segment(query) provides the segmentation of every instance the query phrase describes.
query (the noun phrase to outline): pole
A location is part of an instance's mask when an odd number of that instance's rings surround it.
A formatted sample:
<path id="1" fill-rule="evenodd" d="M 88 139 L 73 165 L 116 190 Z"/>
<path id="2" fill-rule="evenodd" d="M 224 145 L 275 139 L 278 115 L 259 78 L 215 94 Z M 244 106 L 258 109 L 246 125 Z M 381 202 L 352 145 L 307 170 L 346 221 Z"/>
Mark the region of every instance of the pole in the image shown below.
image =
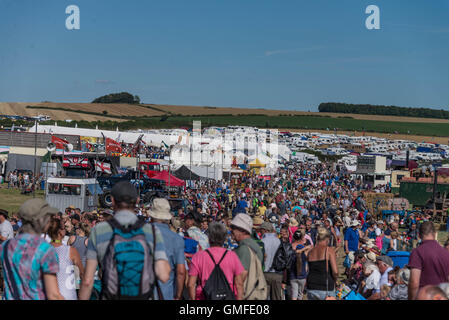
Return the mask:
<path id="1" fill-rule="evenodd" d="M 169 172 L 168 178 L 168 182 L 169 198 L 170 196 L 170 183 L 171 167 L 171 145 L 169 148 L 169 153 L 168 170 L 168 174 Z"/>
<path id="2" fill-rule="evenodd" d="M 192 179 L 192 144 L 191 140 L 192 138 L 191 136 L 189 140 L 190 156 L 190 182 Z"/>
<path id="3" fill-rule="evenodd" d="M 99 142 L 97 137 L 96 150 L 96 159 L 94 169 L 95 183 L 96 185 L 97 183 L 98 173 L 97 169 L 97 165 L 99 161 L 98 152 Z M 97 197 L 97 187 L 95 184 L 94 192 L 94 203 L 98 205 L 98 201 L 96 201 Z"/>
<path id="4" fill-rule="evenodd" d="M 36 119 L 35 124 L 35 146 L 34 163 L 34 169 L 33 194 L 33 198 L 35 198 L 36 181 L 37 167 L 37 124 L 38 126 L 37 121 Z"/>

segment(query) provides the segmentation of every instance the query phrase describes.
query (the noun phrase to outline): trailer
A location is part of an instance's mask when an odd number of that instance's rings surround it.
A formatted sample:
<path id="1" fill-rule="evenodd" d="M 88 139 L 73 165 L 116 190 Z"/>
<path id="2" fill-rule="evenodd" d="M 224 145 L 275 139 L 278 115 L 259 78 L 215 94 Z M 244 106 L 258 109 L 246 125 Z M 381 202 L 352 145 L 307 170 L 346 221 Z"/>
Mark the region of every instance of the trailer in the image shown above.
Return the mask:
<path id="1" fill-rule="evenodd" d="M 103 192 L 96 179 L 61 178 L 50 177 L 48 180 L 48 184 L 45 192 L 46 196 L 46 200 L 50 206 L 57 208 L 62 212 L 64 212 L 66 208 L 72 205 L 76 208 L 80 208 L 83 211 L 97 210 L 98 198 Z"/>

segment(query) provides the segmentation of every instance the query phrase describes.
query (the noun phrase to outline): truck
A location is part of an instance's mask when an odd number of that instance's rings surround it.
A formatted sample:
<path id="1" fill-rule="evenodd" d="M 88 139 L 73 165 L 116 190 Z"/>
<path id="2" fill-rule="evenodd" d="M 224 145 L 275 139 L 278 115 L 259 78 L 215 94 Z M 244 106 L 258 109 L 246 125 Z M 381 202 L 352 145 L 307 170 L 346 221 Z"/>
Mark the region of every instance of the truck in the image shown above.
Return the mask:
<path id="1" fill-rule="evenodd" d="M 117 183 L 121 181 L 130 181 L 136 188 L 139 192 L 141 201 L 144 205 L 150 204 L 154 198 L 166 198 L 169 196 L 165 181 L 156 179 L 151 179 L 146 175 L 134 170 L 128 170 L 126 173 L 122 174 L 98 177 L 97 179 L 103 193 L 100 197 L 100 204 L 104 207 L 109 208 L 112 206 L 111 191 L 112 187 Z"/>
<path id="2" fill-rule="evenodd" d="M 158 162 L 153 162 L 143 161 L 139 162 L 139 171 L 145 174 L 150 178 L 157 174 L 161 171 L 161 166 Z"/>

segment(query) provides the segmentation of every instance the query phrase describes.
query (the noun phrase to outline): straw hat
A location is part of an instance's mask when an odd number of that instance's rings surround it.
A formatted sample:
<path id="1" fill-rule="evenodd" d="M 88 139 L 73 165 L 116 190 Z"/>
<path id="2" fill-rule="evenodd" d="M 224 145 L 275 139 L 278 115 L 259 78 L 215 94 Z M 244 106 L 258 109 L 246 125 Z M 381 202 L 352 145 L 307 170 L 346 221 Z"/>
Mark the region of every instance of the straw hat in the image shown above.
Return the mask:
<path id="1" fill-rule="evenodd" d="M 256 228 L 260 227 L 264 221 L 263 219 L 258 216 L 257 216 L 253 218 L 253 227 Z"/>
<path id="2" fill-rule="evenodd" d="M 375 263 L 376 261 L 376 254 L 374 252 L 370 252 L 365 255 L 366 259 L 371 261 Z"/>

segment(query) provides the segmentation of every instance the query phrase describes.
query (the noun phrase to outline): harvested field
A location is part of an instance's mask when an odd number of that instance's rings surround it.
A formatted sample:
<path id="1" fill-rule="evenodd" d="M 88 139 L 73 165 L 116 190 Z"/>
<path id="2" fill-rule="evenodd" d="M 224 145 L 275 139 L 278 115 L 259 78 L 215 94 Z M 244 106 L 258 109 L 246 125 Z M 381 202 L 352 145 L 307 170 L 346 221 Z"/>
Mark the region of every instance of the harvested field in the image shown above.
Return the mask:
<path id="1" fill-rule="evenodd" d="M 227 125 L 231 124 L 263 126 L 267 123 L 274 127 L 289 126 L 291 130 L 302 131 L 331 132 L 319 129 L 328 128 L 342 128 L 337 132 L 347 134 L 355 134 L 350 128 L 357 130 L 356 135 L 363 135 L 362 129 L 367 131 L 366 134 L 395 139 L 410 139 L 418 142 L 429 141 L 447 144 L 449 133 L 445 124 L 449 124 L 449 120 L 439 119 L 367 115 L 356 114 L 328 113 L 282 110 L 271 110 L 251 108 L 240 108 L 201 106 L 166 105 L 152 104 L 137 105 L 123 104 L 60 103 L 48 102 L 37 103 L 30 102 L 26 103 L 0 103 L 0 114 L 35 116 L 41 114 L 50 116 L 54 120 L 64 120 L 69 119 L 79 121 L 114 121 L 121 122 L 128 119 L 123 119 L 119 117 L 155 117 L 153 121 L 158 121 L 162 115 L 171 115 L 170 120 L 165 124 L 174 123 L 168 127 L 179 124 L 185 126 L 187 121 L 191 121 L 192 116 L 198 117 L 203 116 L 201 120 L 206 120 L 205 125 Z M 43 108 L 25 108 L 28 106 L 40 106 Z M 435 133 L 443 136 L 442 138 L 431 136 Z M 392 133 L 377 133 L 373 131 L 388 132 Z M 82 112 L 89 112 L 95 114 L 87 114 Z M 263 115 L 266 119 L 260 119 Z M 108 114 L 103 114 L 104 110 Z M 297 117 L 302 115 L 307 117 Z M 213 117 L 218 115 L 222 117 Z"/>
<path id="2" fill-rule="evenodd" d="M 100 104 L 78 103 L 0 103 L 0 113 L 3 114 L 12 115 L 35 116 L 41 114 L 50 116 L 54 120 L 63 120 L 70 119 L 75 120 L 96 121 L 98 120 L 103 121 L 112 120 L 113 118 L 106 115 L 100 115 L 84 114 L 77 111 L 93 112 L 101 114 L 106 110 L 108 115 L 119 116 L 135 116 L 139 117 L 146 116 L 160 116 L 165 113 L 156 110 L 136 105 L 120 104 Z M 54 110 L 55 108 L 72 109 L 75 111 L 73 112 L 62 110 Z M 42 106 L 42 109 L 30 108 L 25 108 L 28 106 Z M 120 119 L 114 118 L 115 121 L 120 121 Z M 53 108 L 51 109 L 46 109 L 45 107 Z"/>

